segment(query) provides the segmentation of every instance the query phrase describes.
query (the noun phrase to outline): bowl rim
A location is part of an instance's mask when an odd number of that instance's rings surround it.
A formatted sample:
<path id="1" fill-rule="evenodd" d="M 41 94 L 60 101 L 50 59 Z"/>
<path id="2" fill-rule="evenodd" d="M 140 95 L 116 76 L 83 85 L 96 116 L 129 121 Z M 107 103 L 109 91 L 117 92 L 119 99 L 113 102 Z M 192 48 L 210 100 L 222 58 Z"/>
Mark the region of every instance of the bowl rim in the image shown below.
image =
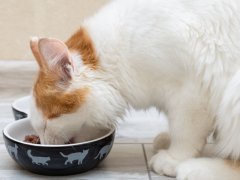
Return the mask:
<path id="1" fill-rule="evenodd" d="M 8 133 L 7 130 L 14 124 L 19 123 L 23 123 L 25 121 L 30 121 L 30 118 L 26 117 L 28 118 L 24 118 L 19 121 L 14 121 L 5 126 L 3 130 L 3 135 L 7 138 L 14 142 L 16 142 L 20 144 L 23 144 L 28 146 L 41 147 L 52 147 L 56 148 L 67 147 L 71 147 L 76 146 L 83 145 L 91 143 L 96 142 L 105 138 L 115 133 L 115 128 L 111 128 L 111 130 L 106 134 L 98 138 L 91 140 L 78 143 L 71 144 L 55 145 L 36 144 L 29 143 L 22 141 L 16 139 L 11 137 Z"/>
<path id="2" fill-rule="evenodd" d="M 31 96 L 32 95 L 26 95 L 28 96 L 24 96 L 13 101 L 11 105 L 13 109 L 14 108 L 16 110 L 26 114 L 28 117 L 29 115 L 29 113 L 24 110 L 20 108 L 19 108 L 17 104 L 18 104 L 24 100 L 28 99 L 29 100 Z"/>

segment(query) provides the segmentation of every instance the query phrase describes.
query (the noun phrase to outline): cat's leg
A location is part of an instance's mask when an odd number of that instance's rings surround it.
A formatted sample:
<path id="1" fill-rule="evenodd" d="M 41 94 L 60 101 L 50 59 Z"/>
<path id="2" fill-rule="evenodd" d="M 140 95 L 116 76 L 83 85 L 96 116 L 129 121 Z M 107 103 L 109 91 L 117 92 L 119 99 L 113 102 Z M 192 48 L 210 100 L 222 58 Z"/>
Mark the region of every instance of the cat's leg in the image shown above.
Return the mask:
<path id="1" fill-rule="evenodd" d="M 153 150 L 154 152 L 158 152 L 161 149 L 168 149 L 170 145 L 171 140 L 170 139 L 170 134 L 167 132 L 163 132 L 159 134 L 155 137 L 155 138 L 153 142 Z"/>
<path id="2" fill-rule="evenodd" d="M 161 150 L 155 155 L 154 155 L 150 161 L 150 165 L 155 172 L 162 175 L 176 176 L 176 167 L 182 162 L 190 158 L 199 156 L 205 143 L 207 137 L 212 127 L 213 119 L 210 113 L 208 106 L 208 100 L 199 90 L 192 87 L 192 88 L 189 92 L 189 89 L 185 90 L 179 91 L 177 96 L 173 98 L 175 101 L 171 103 L 168 111 L 169 125 L 171 141 L 169 148 L 166 150 Z"/>
<path id="3" fill-rule="evenodd" d="M 177 179 L 180 180 L 239 180 L 240 178 L 240 162 L 234 162 L 229 160 L 205 158 L 199 158 L 197 159 L 191 159 L 184 162 L 178 166 L 177 171 Z"/>

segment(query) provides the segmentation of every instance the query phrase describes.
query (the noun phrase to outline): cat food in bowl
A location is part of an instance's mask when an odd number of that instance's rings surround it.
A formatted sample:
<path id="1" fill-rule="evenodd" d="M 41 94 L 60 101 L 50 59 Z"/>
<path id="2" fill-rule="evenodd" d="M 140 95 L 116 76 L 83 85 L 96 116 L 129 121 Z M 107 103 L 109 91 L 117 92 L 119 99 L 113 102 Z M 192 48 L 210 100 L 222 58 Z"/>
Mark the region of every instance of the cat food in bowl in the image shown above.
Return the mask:
<path id="1" fill-rule="evenodd" d="M 103 136 L 89 141 L 71 144 L 55 145 L 46 145 L 38 144 L 38 136 L 35 136 L 35 133 L 31 125 L 30 120 L 26 118 L 20 121 L 16 121 L 6 126 L 3 131 L 3 134 L 6 148 L 10 156 L 21 166 L 26 169 L 30 171 L 38 174 L 49 175 L 66 175 L 80 173 L 85 172 L 95 167 L 102 161 L 106 158 L 112 147 L 114 139 L 115 133 L 115 129 L 108 130 Z"/>
<path id="2" fill-rule="evenodd" d="M 26 142 L 34 144 L 41 144 L 39 136 L 35 135 L 26 135 L 24 139 L 24 142 Z"/>

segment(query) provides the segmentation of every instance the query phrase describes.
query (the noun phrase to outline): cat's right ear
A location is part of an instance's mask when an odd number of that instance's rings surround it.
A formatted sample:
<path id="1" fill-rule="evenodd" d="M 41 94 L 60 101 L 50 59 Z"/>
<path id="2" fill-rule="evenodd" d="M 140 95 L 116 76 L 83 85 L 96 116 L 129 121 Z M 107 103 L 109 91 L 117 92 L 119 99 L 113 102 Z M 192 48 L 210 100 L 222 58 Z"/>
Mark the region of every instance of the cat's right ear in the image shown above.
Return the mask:
<path id="1" fill-rule="evenodd" d="M 39 39 L 38 37 L 32 37 L 30 41 L 30 46 L 33 54 L 40 68 L 41 69 L 46 68 L 46 65 L 42 60 L 41 54 L 40 54 L 38 45 Z"/>
<path id="2" fill-rule="evenodd" d="M 42 38 L 40 39 L 36 38 L 32 38 L 30 42 L 30 45 L 33 53 L 39 65 L 41 70 L 44 72 L 52 72 L 64 81 L 69 81 L 71 78 L 71 73 L 74 69 L 70 56 L 70 53 L 67 47 L 64 43 L 59 40 L 55 39 Z"/>

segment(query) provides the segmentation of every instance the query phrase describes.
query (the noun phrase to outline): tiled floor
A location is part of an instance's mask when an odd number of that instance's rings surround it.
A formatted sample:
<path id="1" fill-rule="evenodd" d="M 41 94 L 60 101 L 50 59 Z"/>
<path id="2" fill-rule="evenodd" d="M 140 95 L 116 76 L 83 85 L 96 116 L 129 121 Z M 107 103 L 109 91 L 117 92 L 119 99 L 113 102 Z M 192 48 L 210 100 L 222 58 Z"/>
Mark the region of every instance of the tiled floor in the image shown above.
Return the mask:
<path id="1" fill-rule="evenodd" d="M 157 175 L 149 170 L 147 163 L 152 155 L 152 150 L 151 138 L 144 139 L 142 138 L 117 138 L 112 150 L 107 158 L 95 169 L 85 173 L 71 176 L 61 177 L 49 177 L 37 175 L 29 172 L 20 167 L 11 159 L 6 151 L 1 132 L 0 139 L 0 155 L 1 159 L 0 164 L 0 179 L 41 179 L 45 178 L 50 179 L 73 179 L 96 180 L 94 179 L 103 180 L 117 180 L 136 179 L 149 180 L 147 179 L 156 180 L 168 180 L 173 178 L 164 177 Z M 11 110 L 11 102 L 17 98 L 29 94 L 32 79 L 34 78 L 34 73 L 37 67 L 31 62 L 15 63 L 17 62 L 6 63 L 0 61 L 0 110 L 0 130 L 2 130 L 5 125 L 13 121 L 13 116 Z M 21 69 L 25 69 L 28 75 L 24 74 Z"/>

